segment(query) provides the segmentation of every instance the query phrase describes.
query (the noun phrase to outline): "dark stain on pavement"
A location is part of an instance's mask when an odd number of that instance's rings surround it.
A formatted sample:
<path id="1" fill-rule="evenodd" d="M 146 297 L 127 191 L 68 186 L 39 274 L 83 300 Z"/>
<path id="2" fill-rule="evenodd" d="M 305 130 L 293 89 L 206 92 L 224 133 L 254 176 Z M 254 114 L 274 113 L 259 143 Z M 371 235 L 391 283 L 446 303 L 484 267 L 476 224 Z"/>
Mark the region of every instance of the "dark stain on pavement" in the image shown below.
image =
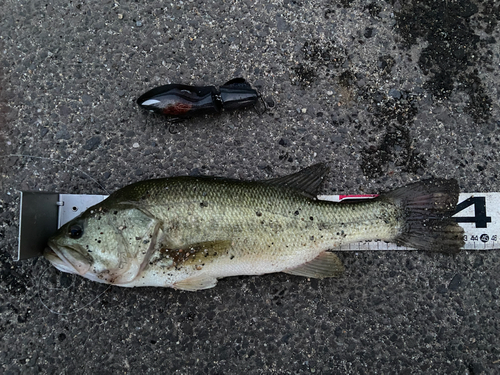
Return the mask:
<path id="1" fill-rule="evenodd" d="M 483 24 L 485 33 L 491 33 L 496 25 L 500 16 L 499 5 L 491 1 L 482 4 L 478 7 L 475 3 L 467 0 L 451 1 L 414 0 L 403 3 L 402 10 L 396 14 L 397 25 L 400 33 L 408 46 L 417 44 L 417 39 L 424 39 L 429 44 L 422 51 L 419 61 L 419 66 L 428 78 L 425 86 L 437 99 L 442 100 L 448 99 L 454 90 L 465 92 L 469 96 L 469 100 L 465 110 L 477 123 L 486 122 L 491 116 L 491 101 L 479 76 L 477 66 L 488 62 L 487 56 L 490 52 L 484 52 L 488 44 L 495 42 L 493 38 L 481 40 L 472 27 L 473 18 Z"/>
<path id="2" fill-rule="evenodd" d="M 374 115 L 374 127 L 384 129 L 385 133 L 380 141 L 364 148 L 362 152 L 361 168 L 365 176 L 375 178 L 398 171 L 422 174 L 426 165 L 426 159 L 414 149 L 411 131 L 414 119 L 418 112 L 417 104 L 419 96 L 404 91 L 394 90 L 389 91 L 389 96 L 371 87 L 366 89 L 360 94 L 368 105 L 366 109 Z M 376 142 L 375 136 L 370 141 Z"/>
<path id="3" fill-rule="evenodd" d="M 305 41 L 301 49 L 301 53 L 303 56 L 303 62 L 292 68 L 293 74 L 291 78 L 293 85 L 298 83 L 303 86 L 309 86 L 317 77 L 317 71 L 323 70 L 326 76 L 333 76 L 346 60 L 346 51 L 342 48 L 336 45 L 334 41 L 328 40 L 313 39 L 311 40 Z"/>

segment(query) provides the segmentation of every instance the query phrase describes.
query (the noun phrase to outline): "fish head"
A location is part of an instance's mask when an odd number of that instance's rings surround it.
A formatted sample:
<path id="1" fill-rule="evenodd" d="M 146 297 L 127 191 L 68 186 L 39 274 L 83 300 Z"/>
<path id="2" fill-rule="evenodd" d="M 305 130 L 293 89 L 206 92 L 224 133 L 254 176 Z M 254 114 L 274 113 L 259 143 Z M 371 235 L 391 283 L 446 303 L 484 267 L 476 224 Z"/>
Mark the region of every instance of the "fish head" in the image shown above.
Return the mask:
<path id="1" fill-rule="evenodd" d="M 49 239 L 48 246 L 44 251 L 44 257 L 48 260 L 58 269 L 63 272 L 83 275 L 87 273 L 93 265 L 94 261 L 90 251 L 86 248 L 84 235 L 85 231 L 84 229 L 86 225 L 84 220 L 74 220 L 61 228 L 54 236 Z"/>
<path id="2" fill-rule="evenodd" d="M 145 266 L 151 254 L 151 244 L 155 242 L 158 230 L 155 220 L 136 209 L 110 209 L 94 206 L 78 217 L 62 226 L 48 241 L 48 246 L 44 252 L 45 258 L 51 262 L 54 267 L 63 272 L 77 274 L 94 281 L 125 286 L 136 278 Z"/>

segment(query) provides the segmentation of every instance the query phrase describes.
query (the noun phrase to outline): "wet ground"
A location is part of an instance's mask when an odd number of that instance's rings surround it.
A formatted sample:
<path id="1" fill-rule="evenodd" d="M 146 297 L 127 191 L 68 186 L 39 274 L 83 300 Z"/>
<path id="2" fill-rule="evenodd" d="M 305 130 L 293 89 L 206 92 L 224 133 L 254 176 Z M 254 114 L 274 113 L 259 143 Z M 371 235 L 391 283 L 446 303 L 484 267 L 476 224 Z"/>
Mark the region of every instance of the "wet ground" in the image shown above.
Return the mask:
<path id="1" fill-rule="evenodd" d="M 323 193 L 374 193 L 430 176 L 457 178 L 462 191 L 500 191 L 498 175 L 500 112 L 500 11 L 498 1 L 486 0 L 380 2 L 366 1 L 150 1 L 146 2 L 55 1 L 36 4 L 5 0 L 0 5 L 1 94 L 0 121 L 1 178 L 0 183 L 0 370 L 4 374 L 57 373 L 128 373 L 229 374 L 240 370 L 254 374 L 337 373 L 355 374 L 370 373 L 398 374 L 429 373 L 494 374 L 500 371 L 500 252 L 463 252 L 455 256 L 417 252 L 369 252 L 340 254 L 348 271 L 342 279 L 317 281 L 281 274 L 223 279 L 214 289 L 193 293 L 154 288 L 132 289 L 111 288 L 58 273 L 41 258 L 16 263 L 20 189 L 88 194 L 109 192 L 138 180 L 173 175 L 214 175 L 246 179 L 262 179 L 284 175 L 320 161 L 333 167 Z M 170 83 L 219 85 L 241 75 L 257 88 L 270 107 L 263 115 L 251 110 L 194 119 L 173 125 L 136 107 L 135 98 L 154 86 Z"/>

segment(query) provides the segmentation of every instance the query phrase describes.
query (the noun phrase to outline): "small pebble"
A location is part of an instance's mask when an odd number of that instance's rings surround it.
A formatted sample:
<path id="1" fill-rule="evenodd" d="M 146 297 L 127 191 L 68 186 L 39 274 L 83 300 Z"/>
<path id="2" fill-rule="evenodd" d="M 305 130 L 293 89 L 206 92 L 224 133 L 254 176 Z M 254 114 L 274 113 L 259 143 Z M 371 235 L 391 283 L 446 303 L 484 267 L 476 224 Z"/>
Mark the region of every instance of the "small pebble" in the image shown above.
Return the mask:
<path id="1" fill-rule="evenodd" d="M 402 95 L 400 91 L 395 89 L 390 89 L 389 92 L 389 96 L 393 97 L 395 99 L 400 99 Z"/>
<path id="2" fill-rule="evenodd" d="M 119 20 L 123 19 L 124 15 L 123 17 L 123 14 L 118 14 L 118 19 L 121 19 Z"/>
<path id="3" fill-rule="evenodd" d="M 329 91 L 331 90 L 327 91 L 327 95 L 331 96 L 332 94 L 333 96 L 333 91 Z"/>
<path id="4" fill-rule="evenodd" d="M 141 27 L 143 25 L 141 21 L 137 21 L 136 24 L 137 27 Z"/>
<path id="5" fill-rule="evenodd" d="M 133 148 L 139 148 L 140 147 L 139 143 L 135 142 L 133 145 Z"/>
<path id="6" fill-rule="evenodd" d="M 301 112 L 305 114 L 307 112 L 307 108 L 302 108 Z"/>

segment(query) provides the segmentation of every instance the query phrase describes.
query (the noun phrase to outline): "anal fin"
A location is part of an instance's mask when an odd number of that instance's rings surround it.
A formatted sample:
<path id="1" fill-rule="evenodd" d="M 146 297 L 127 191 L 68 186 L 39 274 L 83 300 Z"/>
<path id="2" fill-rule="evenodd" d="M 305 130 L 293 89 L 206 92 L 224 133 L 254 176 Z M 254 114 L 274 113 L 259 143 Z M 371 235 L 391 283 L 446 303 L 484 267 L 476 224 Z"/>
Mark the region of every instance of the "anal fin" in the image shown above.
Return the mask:
<path id="1" fill-rule="evenodd" d="M 344 271 L 344 267 L 337 255 L 331 252 L 323 252 L 314 259 L 295 268 L 282 271 L 286 273 L 299 276 L 314 278 L 341 277 Z"/>
<path id="2" fill-rule="evenodd" d="M 195 291 L 205 289 L 214 288 L 217 283 L 217 278 L 207 275 L 200 275 L 191 277 L 181 281 L 175 283 L 173 288 L 189 291 Z"/>

